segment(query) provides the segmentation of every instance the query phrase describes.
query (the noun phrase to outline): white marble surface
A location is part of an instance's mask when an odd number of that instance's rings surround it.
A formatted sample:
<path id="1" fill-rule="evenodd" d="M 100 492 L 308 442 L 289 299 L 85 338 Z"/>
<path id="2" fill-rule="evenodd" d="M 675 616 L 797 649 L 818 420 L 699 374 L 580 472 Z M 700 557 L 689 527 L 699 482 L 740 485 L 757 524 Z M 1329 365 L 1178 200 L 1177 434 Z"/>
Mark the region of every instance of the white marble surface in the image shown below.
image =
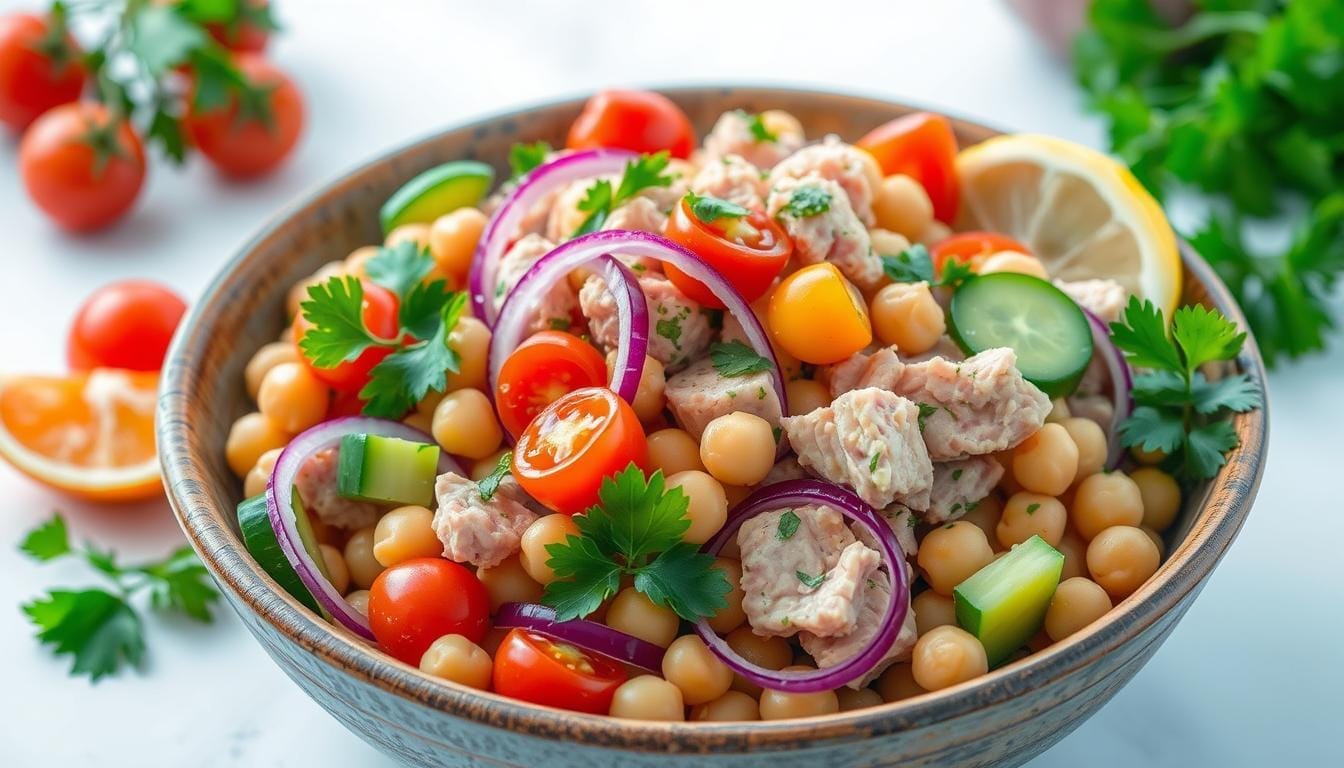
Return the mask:
<path id="1" fill-rule="evenodd" d="M 180 172 L 156 164 L 137 212 L 114 231 L 82 240 L 61 235 L 37 216 L 19 188 L 13 141 L 0 141 L 0 307 L 4 307 L 0 371 L 60 371 L 66 322 L 82 295 L 110 279 L 134 275 L 158 277 L 193 297 L 238 245 L 282 203 L 381 150 L 466 118 L 605 85 L 732 81 L 830 87 L 912 101 L 1014 129 L 1052 132 L 1093 145 L 1102 142 L 1101 125 L 1084 115 L 1067 73 L 1045 55 L 996 1 L 978 0 L 927 2 L 621 2 L 555 3 L 316 0 L 279 0 L 280 16 L 290 30 L 274 49 L 275 58 L 301 82 L 310 107 L 309 131 L 293 163 L 261 184 L 222 183 L 199 162 Z M 1100 713 L 1032 766 L 1324 765 L 1338 758 L 1332 734 L 1343 708 L 1344 658 L 1340 655 L 1343 518 L 1327 481 L 1339 473 L 1344 414 L 1337 402 L 1344 355 L 1338 346 L 1330 355 L 1278 371 L 1272 380 L 1273 450 L 1255 514 L 1202 596 L 1153 661 Z M 32 565 L 14 551 L 23 532 L 57 508 L 67 512 L 73 530 L 134 556 L 159 553 L 178 543 L 180 534 L 162 502 L 129 509 L 92 509 L 52 494 L 0 467 L 0 766 L 382 766 L 390 763 L 343 729 L 291 684 L 228 613 L 209 628 L 149 618 L 150 655 L 144 671 L 92 684 L 65 676 L 66 665 L 38 647 L 16 605 L 49 586 L 83 584 L 89 575 L 77 567 Z M 0 12 L 34 4 L 26 0 L 0 0 Z"/>

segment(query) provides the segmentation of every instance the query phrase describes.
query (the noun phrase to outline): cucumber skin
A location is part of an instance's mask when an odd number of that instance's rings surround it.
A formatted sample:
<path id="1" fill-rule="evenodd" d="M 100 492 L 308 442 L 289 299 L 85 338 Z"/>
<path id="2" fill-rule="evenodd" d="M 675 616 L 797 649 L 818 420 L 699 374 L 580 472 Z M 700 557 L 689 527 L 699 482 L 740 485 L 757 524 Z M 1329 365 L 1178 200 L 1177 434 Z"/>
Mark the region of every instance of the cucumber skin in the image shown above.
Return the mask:
<path id="1" fill-rule="evenodd" d="M 438 216 L 448 213 L 457 208 L 478 203 L 491 186 L 494 176 L 494 169 L 480 161 L 460 160 L 440 165 L 418 174 L 392 194 L 380 209 L 380 221 L 384 235 L 401 225 L 412 223 L 429 223 Z M 463 199 L 448 207 L 436 208 L 434 215 L 414 215 L 410 211 L 430 196 L 446 192 L 445 185 L 457 185 L 467 182 L 478 183 L 480 188 L 472 200 Z"/>
<path id="2" fill-rule="evenodd" d="M 280 587 L 301 603 L 316 613 L 321 613 L 318 603 L 304 585 L 284 554 L 276 538 L 269 517 L 265 493 L 241 501 L 237 508 L 238 524 L 247 550 L 266 573 L 272 577 Z"/>
<path id="3" fill-rule="evenodd" d="M 428 506 L 433 504 L 433 489 L 440 446 L 393 438 L 388 438 L 364 434 L 351 434 L 343 437 L 340 446 L 337 478 L 338 494 L 345 498 L 376 503 Z M 411 492 L 380 495 L 369 493 L 371 463 L 380 443 L 402 450 L 402 444 L 415 447 L 416 452 L 432 450 L 434 456 L 428 463 L 430 470 L 429 476 L 421 484 L 422 488 L 411 489 Z M 383 462 L 389 461 L 389 457 L 384 457 Z"/>
<path id="4" fill-rule="evenodd" d="M 1058 586 L 1064 563 L 1064 555 L 1038 536 L 1033 536 L 1026 541 L 1014 546 L 1007 555 L 992 562 L 954 588 L 954 605 L 957 624 L 980 640 L 986 651 L 989 666 L 993 668 L 1001 664 L 1040 630 L 1054 590 Z M 1033 573 L 1028 582 L 1034 582 L 1037 576 L 1050 576 L 1046 580 L 1054 585 L 1039 603 L 1019 607 L 1029 608 L 1032 612 L 1023 623 L 1024 629 L 1019 634 L 1004 641 L 983 637 L 985 615 L 995 607 L 980 605 L 976 595 L 967 595 L 979 585 L 966 586 L 983 573 L 992 578 L 1002 571 L 1012 574 L 1015 566 L 1021 568 L 1017 561 L 1028 557 L 1042 559 L 1043 570 Z M 1020 590 L 1002 598 L 999 607 L 1010 600 L 1021 602 L 1021 590 L 1027 587 L 1018 586 Z M 1010 559 L 1021 548 L 1018 558 Z M 1033 588 L 1039 585 L 1028 583 Z"/>

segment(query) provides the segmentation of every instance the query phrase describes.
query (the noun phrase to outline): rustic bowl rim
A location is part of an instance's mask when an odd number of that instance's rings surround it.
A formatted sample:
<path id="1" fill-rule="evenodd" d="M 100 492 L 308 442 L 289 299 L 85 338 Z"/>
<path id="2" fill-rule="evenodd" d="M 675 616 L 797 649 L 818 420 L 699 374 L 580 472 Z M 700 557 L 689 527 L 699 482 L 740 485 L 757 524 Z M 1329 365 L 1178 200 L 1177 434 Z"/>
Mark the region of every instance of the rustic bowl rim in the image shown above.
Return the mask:
<path id="1" fill-rule="evenodd" d="M 271 217 L 217 273 L 183 320 L 170 349 L 156 418 L 160 458 L 170 503 L 185 534 L 219 584 L 289 641 L 344 673 L 356 675 L 384 691 L 429 708 L 492 727 L 521 731 L 532 737 L 577 741 L 628 750 L 664 751 L 670 738 L 695 752 L 697 743 L 719 753 L 788 747 L 827 740 L 838 742 L 887 734 L 964 715 L 1007 702 L 1027 688 L 1037 688 L 1068 675 L 1125 644 L 1199 588 L 1227 550 L 1248 515 L 1263 472 L 1268 443 L 1268 407 L 1264 365 L 1241 310 L 1211 267 L 1184 243 L 1180 243 L 1183 265 L 1205 290 L 1211 303 L 1248 332 L 1248 341 L 1237 362 L 1266 395 L 1260 409 L 1240 415 L 1242 441 L 1211 486 L 1205 507 L 1197 511 L 1187 537 L 1168 555 L 1155 576 L 1098 621 L 1069 638 L 964 684 L 871 708 L 801 719 L 726 723 L 648 722 L 582 714 L 535 705 L 441 680 L 372 649 L 349 632 L 322 621 L 287 594 L 256 565 L 226 520 L 230 510 L 219 512 L 195 503 L 193 489 L 211 484 L 199 466 L 207 460 L 190 450 L 190 402 L 181 385 L 193 347 L 206 343 L 195 330 L 211 298 L 255 249 L 305 208 L 342 183 L 452 133 L 477 130 L 539 110 L 580 105 L 584 96 L 573 96 L 502 111 L 429 133 L 386 151 L 314 187 Z M 828 89 L 744 84 L 652 87 L 671 96 L 695 96 L 723 90 L 744 90 L 763 97 L 843 98 L 877 107 L 916 110 L 920 107 L 867 94 Z M 952 118 L 977 129 L 1000 132 L 979 122 Z"/>

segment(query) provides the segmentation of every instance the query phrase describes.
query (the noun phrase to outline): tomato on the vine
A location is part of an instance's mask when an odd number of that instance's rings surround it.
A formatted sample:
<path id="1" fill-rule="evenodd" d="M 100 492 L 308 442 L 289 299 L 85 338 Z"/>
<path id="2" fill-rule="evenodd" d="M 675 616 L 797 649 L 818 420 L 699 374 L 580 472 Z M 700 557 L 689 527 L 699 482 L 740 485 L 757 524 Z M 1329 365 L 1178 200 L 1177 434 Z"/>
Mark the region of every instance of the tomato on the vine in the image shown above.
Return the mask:
<path id="1" fill-rule="evenodd" d="M 616 690 L 628 677 L 621 666 L 606 658 L 586 651 L 578 647 L 516 627 L 506 635 L 494 657 L 492 686 L 496 693 L 533 703 L 593 714 L 607 714 Z"/>
<path id="2" fill-rule="evenodd" d="M 686 247 L 723 275 L 748 303 L 765 294 L 773 281 L 787 264 L 793 248 L 791 240 L 779 225 L 761 210 L 749 210 L 745 215 L 723 216 L 707 221 L 697 216 L 690 199 L 686 197 L 675 207 L 665 226 L 664 233 L 667 238 Z M 664 270 L 670 281 L 689 298 L 705 306 L 722 309 L 724 305 L 706 286 L 690 277 L 671 263 L 664 263 Z"/>
<path id="3" fill-rule="evenodd" d="M 20 171 L 29 195 L 36 205 L 61 226 L 74 231 L 89 231 L 108 225 L 128 211 L 137 197 L 145 175 L 145 158 L 140 140 L 126 119 L 114 117 L 103 105 L 89 102 L 77 102 L 56 107 L 43 114 L 25 133 L 20 146 Z"/>
<path id="4" fill-rule="evenodd" d="M 418 666 L 424 653 L 435 640 L 447 634 L 460 634 L 475 643 L 481 642 L 489 628 L 490 597 L 484 586 L 470 570 L 460 564 L 438 557 L 424 557 L 404 561 L 389 567 L 378 575 L 369 590 L 368 615 L 371 630 L 380 645 L 391 655 L 409 664 Z"/>
<path id="5" fill-rule="evenodd" d="M 227 104 L 200 110 L 196 103 L 196 94 L 192 94 L 184 124 L 192 143 L 210 163 L 225 175 L 240 178 L 252 177 L 271 171 L 289 155 L 298 141 L 304 122 L 304 107 L 301 93 L 288 76 L 256 54 L 238 54 L 233 61 L 248 83 L 241 93 L 231 95 Z"/>
<path id="6" fill-rule="evenodd" d="M 88 297 L 78 310 L 69 333 L 67 348 L 68 363 L 72 370 L 83 371 L 95 368 L 117 368 L 141 371 L 156 371 L 160 369 L 173 334 L 186 309 L 186 303 L 172 290 L 155 281 L 131 279 L 103 286 Z"/>
<path id="7" fill-rule="evenodd" d="M 237 17 L 229 22 L 212 22 L 204 25 L 207 32 L 221 45 L 233 51 L 259 53 L 264 51 L 269 41 L 269 36 L 274 27 L 270 19 L 270 0 L 244 0 L 237 4 Z"/>
<path id="8" fill-rule="evenodd" d="M 601 386 L 606 383 L 607 373 L 604 360 L 595 348 L 578 337 L 564 331 L 542 331 L 531 336 L 508 356 L 501 367 L 496 385 L 495 402 L 503 425 L 510 435 L 519 436 L 538 413 L 560 397 L 580 388 Z"/>
<path id="9" fill-rule="evenodd" d="M 352 361 L 343 362 L 332 368 L 319 368 L 304 355 L 304 361 L 316 377 L 339 392 L 357 392 L 368 383 L 370 371 L 380 362 L 394 351 L 391 347 L 380 346 L 369 348 Z M 399 303 L 394 293 L 368 280 L 362 280 L 363 299 L 362 306 L 364 327 L 376 338 L 395 342 L 400 329 L 398 314 Z M 302 339 L 312 326 L 300 312 L 294 319 L 293 329 L 295 342 L 302 349 Z"/>
<path id="10" fill-rule="evenodd" d="M 945 116 L 924 112 L 919 112 L 900 117 L 874 129 L 859 140 L 855 145 L 874 155 L 885 175 L 901 174 L 909 176 L 921 184 L 929 196 L 936 219 L 950 225 L 955 219 L 959 203 L 959 187 L 955 164 L 958 146 L 950 121 Z"/>
<path id="11" fill-rule="evenodd" d="M 648 91 L 604 90 L 590 98 L 570 128 L 566 144 L 569 149 L 617 148 L 642 153 L 652 153 L 667 150 L 673 158 L 688 158 L 694 145 L 694 133 L 689 118 L 681 108 L 662 94 Z"/>
<path id="12" fill-rule="evenodd" d="M 28 13 L 13 13 L 0 18 L 0 121 L 17 131 L 22 130 L 50 108 L 78 100 L 87 78 L 79 49 L 59 18 Z"/>

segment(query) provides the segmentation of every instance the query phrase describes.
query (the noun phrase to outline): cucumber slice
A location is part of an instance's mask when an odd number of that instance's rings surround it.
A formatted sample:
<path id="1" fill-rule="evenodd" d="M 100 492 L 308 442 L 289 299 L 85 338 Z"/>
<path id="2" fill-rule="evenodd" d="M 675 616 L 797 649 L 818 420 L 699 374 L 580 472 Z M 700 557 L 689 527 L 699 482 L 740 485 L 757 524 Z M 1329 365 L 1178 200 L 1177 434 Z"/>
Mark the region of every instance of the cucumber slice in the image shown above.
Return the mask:
<path id="1" fill-rule="evenodd" d="M 985 648 L 990 666 L 997 666 L 1028 641 L 1042 626 L 1047 608 L 1059 582 L 1065 556 L 1038 536 L 1014 546 L 1007 554 L 978 571 L 954 589 L 955 614 L 959 625 L 977 637 Z"/>
<path id="2" fill-rule="evenodd" d="M 494 174 L 490 166 L 480 162 L 462 160 L 447 163 L 421 173 L 402 186 L 385 202 L 380 212 L 381 224 L 385 234 L 399 226 L 411 223 L 429 223 L 442 215 L 463 207 L 476 205 L 490 189 Z"/>
<path id="3" fill-rule="evenodd" d="M 237 508 L 237 516 L 241 533 L 247 550 L 266 573 L 272 577 L 283 589 L 300 602 L 315 612 L 321 613 L 319 605 L 304 585 L 281 549 L 270 522 L 265 493 L 241 501 Z M 311 535 L 311 526 L 307 525 L 308 530 Z M 308 523 L 304 514 L 304 522 Z"/>
<path id="4" fill-rule="evenodd" d="M 1013 273 L 995 273 L 968 279 L 953 295 L 949 311 L 951 335 L 967 354 L 975 354 L 992 348 L 1009 347 L 1016 351 L 1018 368 L 1024 377 L 1052 398 L 1067 395 L 1075 389 L 1093 356 L 1093 339 L 1090 323 L 1074 301 L 1054 285 L 1033 276 Z"/>
<path id="5" fill-rule="evenodd" d="M 343 497 L 365 501 L 406 505 L 430 506 L 434 498 L 434 488 L 440 451 L 440 446 L 391 437 L 363 434 L 348 434 L 343 437 L 340 446 L 337 491 Z"/>

